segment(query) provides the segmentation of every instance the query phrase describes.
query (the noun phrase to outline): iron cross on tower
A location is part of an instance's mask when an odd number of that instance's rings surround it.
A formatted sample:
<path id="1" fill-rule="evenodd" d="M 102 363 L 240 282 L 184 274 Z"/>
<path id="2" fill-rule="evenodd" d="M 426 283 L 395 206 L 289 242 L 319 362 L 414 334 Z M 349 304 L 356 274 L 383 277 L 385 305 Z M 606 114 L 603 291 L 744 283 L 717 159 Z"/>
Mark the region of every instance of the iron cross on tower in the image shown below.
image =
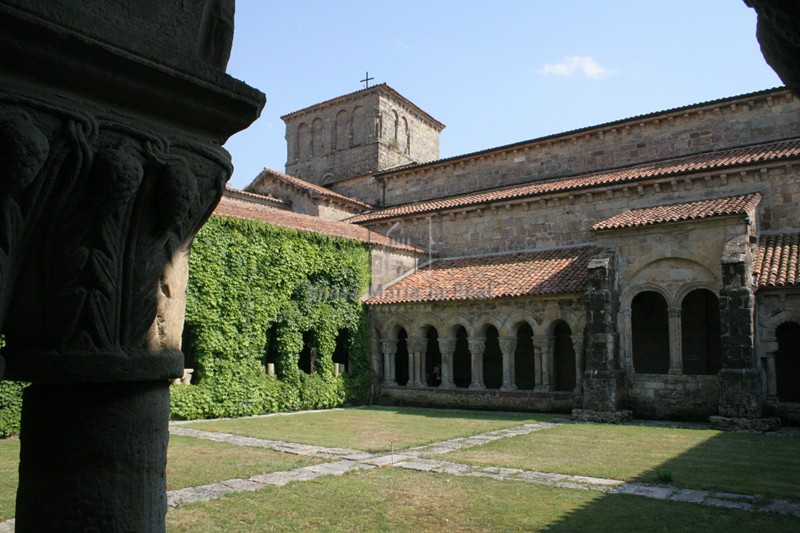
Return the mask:
<path id="1" fill-rule="evenodd" d="M 360 82 L 365 83 L 365 88 L 369 88 L 369 81 L 373 80 L 374 79 L 373 77 L 369 77 L 368 71 L 367 70 L 365 77 L 365 79 L 360 80 Z"/>

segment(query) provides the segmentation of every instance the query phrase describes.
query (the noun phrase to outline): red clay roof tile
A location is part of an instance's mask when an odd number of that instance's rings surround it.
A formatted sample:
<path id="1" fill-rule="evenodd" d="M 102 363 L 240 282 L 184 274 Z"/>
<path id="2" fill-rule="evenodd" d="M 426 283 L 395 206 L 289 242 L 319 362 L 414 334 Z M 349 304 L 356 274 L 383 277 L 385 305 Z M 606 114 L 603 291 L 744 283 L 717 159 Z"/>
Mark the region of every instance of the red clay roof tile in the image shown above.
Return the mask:
<path id="1" fill-rule="evenodd" d="M 593 226 L 592 230 L 601 230 L 627 228 L 663 223 L 702 219 L 719 216 L 746 214 L 754 209 L 762 197 L 759 192 L 745 195 L 658 206 L 643 208 L 631 209 L 602 221 Z"/>
<path id="2" fill-rule="evenodd" d="M 331 221 L 308 215 L 277 209 L 264 205 L 227 197 L 223 197 L 213 214 L 220 216 L 229 216 L 248 219 L 255 219 L 280 226 L 303 231 L 319 233 L 358 241 L 402 251 L 419 254 L 425 252 L 420 248 L 402 243 L 362 227 L 345 222 Z"/>
<path id="3" fill-rule="evenodd" d="M 385 219 L 408 216 L 446 209 L 452 209 L 493 202 L 505 201 L 555 193 L 572 191 L 647 179 L 700 172 L 762 162 L 767 162 L 800 157 L 800 139 L 790 140 L 709 153 L 633 166 L 626 168 L 544 181 L 535 181 L 527 184 L 488 191 L 391 207 L 351 217 L 348 221 L 356 223 L 362 223 Z"/>
<path id="4" fill-rule="evenodd" d="M 260 174 L 255 178 L 254 182 L 263 177 L 268 177 L 275 180 L 282 181 L 302 190 L 311 195 L 319 195 L 344 204 L 357 208 L 357 211 L 362 211 L 372 209 L 372 206 L 358 200 L 337 193 L 328 189 L 273 169 L 264 168 Z M 244 191 L 248 193 L 253 191 Z"/>
<path id="5" fill-rule="evenodd" d="M 758 246 L 753 269 L 757 288 L 779 287 L 792 286 L 800 284 L 800 269 L 798 265 L 798 260 L 800 244 L 800 234 L 795 233 L 791 234 L 778 234 L 761 236 Z"/>
<path id="6" fill-rule="evenodd" d="M 421 269 L 367 300 L 367 304 L 376 305 L 431 301 L 482 300 L 504 297 L 583 292 L 587 281 L 587 265 L 589 260 L 598 250 L 593 247 L 585 246 L 533 252 L 526 252 L 470 258 L 439 260 Z"/>

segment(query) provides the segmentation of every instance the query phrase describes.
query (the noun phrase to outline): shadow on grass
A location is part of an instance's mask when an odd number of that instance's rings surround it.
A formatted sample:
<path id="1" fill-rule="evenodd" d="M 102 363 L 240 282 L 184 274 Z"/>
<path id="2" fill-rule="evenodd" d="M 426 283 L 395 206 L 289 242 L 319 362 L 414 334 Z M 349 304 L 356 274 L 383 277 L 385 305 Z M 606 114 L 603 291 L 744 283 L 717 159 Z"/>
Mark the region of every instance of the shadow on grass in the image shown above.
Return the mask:
<path id="1" fill-rule="evenodd" d="M 738 433 L 718 433 L 701 443 L 656 466 L 637 477 L 636 482 L 660 486 L 672 490 L 673 495 L 683 489 L 698 491 L 692 494 L 707 502 L 710 498 L 716 505 L 654 499 L 624 494 L 607 494 L 571 512 L 544 530 L 548 532 L 597 531 L 644 531 L 743 531 L 800 532 L 800 518 L 773 513 L 753 512 L 732 508 L 736 504 L 752 505 L 756 508 L 769 504 L 773 500 L 786 500 L 800 504 L 800 437 Z"/>

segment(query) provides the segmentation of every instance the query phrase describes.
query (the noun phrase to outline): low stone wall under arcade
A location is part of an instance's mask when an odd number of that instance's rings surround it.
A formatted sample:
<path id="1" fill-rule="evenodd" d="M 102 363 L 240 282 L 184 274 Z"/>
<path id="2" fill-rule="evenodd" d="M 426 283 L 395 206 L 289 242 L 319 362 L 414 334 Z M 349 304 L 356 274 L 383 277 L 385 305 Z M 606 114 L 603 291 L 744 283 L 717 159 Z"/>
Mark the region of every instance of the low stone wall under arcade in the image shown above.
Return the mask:
<path id="1" fill-rule="evenodd" d="M 469 409 L 473 409 L 561 413 L 569 413 L 574 408 L 580 407 L 581 401 L 571 392 L 536 392 L 529 390 L 506 391 L 502 390 L 441 389 L 428 387 L 381 386 L 376 400 L 382 405 Z"/>
<path id="2" fill-rule="evenodd" d="M 718 414 L 719 394 L 719 381 L 717 375 L 630 374 L 626 375 L 626 407 L 633 411 L 636 418 L 707 421 L 709 417 Z"/>

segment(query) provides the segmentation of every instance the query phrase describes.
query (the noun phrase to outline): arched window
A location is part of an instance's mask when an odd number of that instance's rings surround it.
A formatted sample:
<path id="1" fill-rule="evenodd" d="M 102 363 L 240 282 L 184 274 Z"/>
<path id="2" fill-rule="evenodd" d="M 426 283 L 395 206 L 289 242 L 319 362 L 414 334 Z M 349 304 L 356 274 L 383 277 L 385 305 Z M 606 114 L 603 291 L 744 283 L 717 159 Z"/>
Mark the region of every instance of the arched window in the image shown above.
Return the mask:
<path id="1" fill-rule="evenodd" d="M 405 154 L 409 154 L 409 131 L 407 119 L 403 116 L 401 119 L 401 127 L 399 143 L 400 145 L 400 150 Z"/>
<path id="2" fill-rule="evenodd" d="M 366 142 L 366 134 L 367 126 L 365 117 L 365 113 L 362 107 L 356 107 L 353 112 L 351 122 L 351 128 L 350 135 L 351 139 L 350 146 L 354 146 L 362 144 Z"/>
<path id="3" fill-rule="evenodd" d="M 517 329 L 517 340 L 514 358 L 514 365 L 515 383 L 518 389 L 527 390 L 532 390 L 535 386 L 535 355 L 533 341 L 533 331 L 530 325 L 524 323 Z"/>
<path id="4" fill-rule="evenodd" d="M 430 326 L 426 331 L 427 344 L 425 360 L 426 364 L 426 381 L 429 386 L 435 387 L 441 385 L 442 367 L 442 359 L 438 339 L 438 332 L 435 327 Z"/>
<path id="5" fill-rule="evenodd" d="M 349 330 L 343 329 L 338 332 L 337 336 L 335 348 L 333 356 L 333 363 L 338 363 L 345 373 L 349 371 L 349 360 L 350 338 Z"/>
<path id="6" fill-rule="evenodd" d="M 571 336 L 572 333 L 570 328 L 564 321 L 559 321 L 554 330 L 554 352 L 553 356 L 554 366 L 553 374 L 554 378 L 553 388 L 557 391 L 572 391 L 576 385 L 576 370 L 575 353 Z"/>
<path id="7" fill-rule="evenodd" d="M 264 366 L 267 370 L 271 364 L 275 374 L 279 374 L 278 361 L 278 351 L 277 346 L 278 328 L 277 323 L 273 323 L 268 330 L 266 336 L 266 345 L 264 349 Z"/>
<path id="8" fill-rule="evenodd" d="M 303 123 L 298 126 L 297 130 L 296 153 L 296 160 L 302 161 L 308 158 L 311 154 L 311 133 L 310 128 L 307 123 Z"/>
<path id="9" fill-rule="evenodd" d="M 399 117 L 398 113 L 396 111 L 392 111 L 392 125 L 393 129 L 392 140 L 397 147 L 400 126 Z"/>
<path id="10" fill-rule="evenodd" d="M 646 291 L 635 295 L 631 305 L 631 321 L 633 362 L 634 370 L 638 373 L 665 374 L 669 372 L 669 334 L 667 304 L 664 298 L 659 293 L 652 291 Z"/>
<path id="11" fill-rule="evenodd" d="M 409 358 L 407 340 L 408 335 L 405 329 L 401 328 L 398 333 L 397 338 L 397 350 L 395 358 L 395 376 L 397 384 L 402 386 L 408 384 L 409 380 L 409 374 L 408 370 Z"/>
<path id="12" fill-rule="evenodd" d="M 780 402 L 800 402 L 800 325 L 794 322 L 786 322 L 776 329 L 776 337 L 778 345 L 778 351 L 776 355 L 776 376 L 778 397 Z"/>
<path id="13" fill-rule="evenodd" d="M 348 134 L 348 115 L 347 111 L 343 110 L 338 112 L 335 118 L 334 133 L 334 148 L 340 150 L 347 148 L 349 143 Z"/>
<path id="14" fill-rule="evenodd" d="M 469 351 L 467 330 L 463 327 L 459 327 L 456 333 L 456 339 L 455 350 L 453 356 L 453 380 L 456 387 L 461 387 L 465 388 L 469 386 L 472 378 L 471 373 L 471 355 Z"/>
<path id="15" fill-rule="evenodd" d="M 682 363 L 684 374 L 705 374 L 714 375 L 719 372 L 721 365 L 721 341 L 719 300 L 713 292 L 705 289 L 696 289 L 685 296 L 681 305 Z"/>
<path id="16" fill-rule="evenodd" d="M 303 335 L 303 348 L 300 353 L 299 357 L 298 366 L 301 370 L 307 374 L 311 374 L 316 372 L 316 360 L 318 349 L 315 334 L 311 331 L 306 331 Z"/>
<path id="17" fill-rule="evenodd" d="M 485 346 L 483 356 L 483 377 L 485 387 L 491 389 L 499 389 L 502 385 L 503 378 L 502 373 L 502 353 L 499 344 L 499 335 L 497 329 L 493 326 L 486 327 L 485 340 Z"/>
<path id="18" fill-rule="evenodd" d="M 322 120 L 316 117 L 312 123 L 312 154 L 317 156 L 325 154 L 324 142 L 323 125 Z"/>

